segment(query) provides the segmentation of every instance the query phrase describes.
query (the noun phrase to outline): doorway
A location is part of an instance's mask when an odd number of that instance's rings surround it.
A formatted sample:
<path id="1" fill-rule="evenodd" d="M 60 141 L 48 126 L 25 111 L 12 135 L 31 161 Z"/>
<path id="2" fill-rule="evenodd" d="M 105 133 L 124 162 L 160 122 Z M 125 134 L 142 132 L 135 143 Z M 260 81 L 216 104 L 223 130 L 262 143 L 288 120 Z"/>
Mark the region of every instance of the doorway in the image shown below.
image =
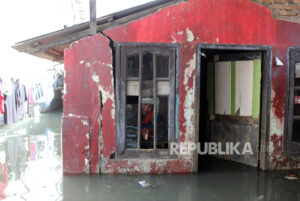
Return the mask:
<path id="1" fill-rule="evenodd" d="M 200 44 L 198 48 L 197 83 L 198 88 L 196 93 L 199 98 L 198 103 L 199 119 L 197 129 L 197 133 L 202 152 L 199 156 L 199 168 L 204 158 L 211 157 L 211 152 L 209 155 L 209 144 L 215 143 L 217 147 L 217 154 L 214 153 L 212 157 L 236 162 L 264 169 L 266 165 L 265 160 L 266 154 L 265 150 L 267 130 L 268 125 L 267 122 L 269 109 L 268 105 L 270 98 L 271 58 L 271 48 L 264 46 L 252 46 L 220 45 Z"/>

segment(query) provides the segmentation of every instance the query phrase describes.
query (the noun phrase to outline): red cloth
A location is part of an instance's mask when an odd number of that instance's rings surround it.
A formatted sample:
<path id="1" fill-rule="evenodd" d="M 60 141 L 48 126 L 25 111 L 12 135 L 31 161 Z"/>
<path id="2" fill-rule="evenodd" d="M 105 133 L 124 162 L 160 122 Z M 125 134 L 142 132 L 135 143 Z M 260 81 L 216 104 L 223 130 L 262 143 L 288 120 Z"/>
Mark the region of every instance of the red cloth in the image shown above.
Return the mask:
<path id="1" fill-rule="evenodd" d="M 0 91 L 0 114 L 3 114 L 4 112 L 4 107 L 3 100 L 3 96 L 1 90 Z"/>
<path id="2" fill-rule="evenodd" d="M 0 163 L 0 200 L 2 200 L 6 198 L 6 196 L 5 191 L 8 185 L 8 169 L 7 164 L 4 164 Z"/>
<path id="3" fill-rule="evenodd" d="M 153 117 L 154 117 L 153 110 L 151 110 L 146 116 L 144 120 L 143 120 L 141 124 L 147 124 L 152 123 Z"/>

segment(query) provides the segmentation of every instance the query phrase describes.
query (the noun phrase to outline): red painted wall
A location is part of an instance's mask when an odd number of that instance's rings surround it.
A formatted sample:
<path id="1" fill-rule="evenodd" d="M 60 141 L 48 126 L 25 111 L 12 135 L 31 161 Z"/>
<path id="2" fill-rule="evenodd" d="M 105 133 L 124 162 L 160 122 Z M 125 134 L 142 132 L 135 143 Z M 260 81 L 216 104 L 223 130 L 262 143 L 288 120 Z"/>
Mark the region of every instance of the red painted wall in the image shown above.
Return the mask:
<path id="1" fill-rule="evenodd" d="M 180 43 L 180 86 L 179 93 L 180 97 L 178 123 L 180 142 L 195 141 L 194 126 L 194 103 L 196 59 L 196 48 L 199 43 L 239 44 L 256 45 L 269 45 L 273 47 L 273 56 L 277 56 L 285 65 L 277 68 L 273 63 L 272 76 L 272 92 L 270 134 L 270 138 L 268 142 L 270 154 L 268 169 L 279 169 L 300 167 L 294 160 L 283 156 L 284 114 L 286 79 L 286 48 L 290 46 L 300 46 L 300 24 L 272 19 L 270 10 L 248 0 L 190 0 L 170 6 L 143 18 L 105 31 L 106 35 L 116 42 L 147 42 Z M 63 124 L 64 128 L 70 124 L 64 119 L 71 114 L 89 117 L 90 136 L 89 141 L 89 162 L 92 173 L 97 173 L 100 166 L 103 173 L 187 173 L 195 170 L 196 160 L 190 156 L 181 156 L 175 160 L 144 160 L 140 159 L 134 160 L 111 160 L 109 156 L 115 152 L 115 95 L 112 68 L 112 56 L 108 39 L 104 36 L 99 34 L 81 40 L 65 51 L 66 91 L 64 98 L 64 117 Z M 100 111 L 98 93 L 102 92 L 102 111 Z M 62 137 L 67 136 L 70 131 L 65 131 Z M 102 128 L 100 133 L 100 123 Z M 81 142 L 77 142 L 81 147 Z"/>
<path id="2" fill-rule="evenodd" d="M 63 116 L 63 146 L 77 147 L 85 147 L 88 139 L 89 156 L 89 160 L 83 164 L 89 165 L 91 173 L 99 173 L 100 145 L 102 139 L 109 139 L 105 147 L 102 151 L 103 155 L 108 156 L 109 154 L 107 150 L 114 151 L 115 147 L 115 140 L 114 121 L 111 114 L 108 114 L 108 108 L 110 108 L 114 101 L 113 90 L 113 76 L 111 71 L 112 55 L 109 45 L 109 40 L 102 36 L 96 34 L 96 36 L 85 38 L 77 42 L 72 44 L 70 48 L 65 50 L 65 56 L 64 60 L 65 66 L 65 88 Z M 89 117 L 89 135 L 85 135 L 85 139 L 79 139 L 77 141 L 65 140 L 66 137 L 80 131 L 75 129 L 68 118 L 75 119 L 74 121 L 84 124 L 76 119 L 83 117 Z M 107 94 L 111 93 L 112 97 L 108 97 L 102 110 L 103 115 L 102 138 L 99 137 L 100 127 L 100 115 L 99 88 L 104 88 L 107 92 Z M 63 161 L 72 160 L 68 157 L 73 150 L 63 148 Z M 79 166 L 83 169 L 76 169 L 77 172 L 84 172 L 84 166 Z M 64 173 L 72 173 L 69 166 L 68 170 L 64 168 Z M 80 159 L 86 160 L 82 151 L 81 154 Z M 67 164 L 63 163 L 65 167 Z"/>
<path id="3" fill-rule="evenodd" d="M 90 172 L 89 159 L 89 118 L 80 116 L 71 115 L 64 117 L 64 123 L 62 131 L 64 134 L 62 141 L 63 155 L 63 172 L 66 174 L 77 174 L 88 173 Z"/>

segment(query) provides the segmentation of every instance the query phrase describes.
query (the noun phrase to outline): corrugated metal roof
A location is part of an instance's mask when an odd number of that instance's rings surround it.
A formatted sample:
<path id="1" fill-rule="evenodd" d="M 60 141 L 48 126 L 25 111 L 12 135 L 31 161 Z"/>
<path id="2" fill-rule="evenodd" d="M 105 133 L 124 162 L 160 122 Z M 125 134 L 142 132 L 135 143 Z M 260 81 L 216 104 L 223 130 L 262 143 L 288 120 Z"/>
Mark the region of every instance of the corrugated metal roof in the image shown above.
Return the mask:
<path id="1" fill-rule="evenodd" d="M 79 24 L 60 30 L 26 40 L 17 43 L 12 46 L 16 50 L 40 57 L 59 62 L 63 62 L 64 49 L 68 47 L 73 42 L 81 39 L 90 35 L 89 28 L 89 22 L 86 22 Z M 104 16 L 97 19 L 97 28 L 98 32 L 113 27 L 120 25 L 150 14 L 157 11 L 163 7 L 183 1 L 184 0 L 157 0 L 152 2 L 131 8 Z"/>

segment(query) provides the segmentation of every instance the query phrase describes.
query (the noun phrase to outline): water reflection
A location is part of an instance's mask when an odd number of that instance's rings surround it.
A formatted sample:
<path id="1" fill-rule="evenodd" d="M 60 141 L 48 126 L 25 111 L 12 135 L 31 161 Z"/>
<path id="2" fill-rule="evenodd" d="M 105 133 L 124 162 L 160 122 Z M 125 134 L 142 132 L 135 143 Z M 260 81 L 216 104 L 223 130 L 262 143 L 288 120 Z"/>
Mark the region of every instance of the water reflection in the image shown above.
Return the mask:
<path id="1" fill-rule="evenodd" d="M 0 131 L 0 161 L 1 165 L 0 168 L 1 172 L 0 183 L 0 198 L 6 200 L 61 200 L 61 181 L 62 177 L 61 162 L 61 131 L 61 111 L 57 111 L 55 112 L 47 113 L 40 115 L 40 121 L 36 121 L 35 119 L 28 119 L 9 126 L 2 127 Z"/>
<path id="2" fill-rule="evenodd" d="M 76 200 L 80 201 L 89 200 L 117 201 L 122 200 L 136 201 L 145 200 L 161 200 L 184 201 L 188 200 L 257 201 L 278 201 L 282 200 L 295 201 L 300 201 L 300 180 L 291 181 L 284 178 L 286 174 L 293 173 L 300 176 L 300 171 L 272 171 L 266 172 L 258 171 L 254 168 L 218 160 L 208 160 L 200 161 L 199 166 L 201 168 L 198 174 L 182 175 L 133 175 L 129 176 L 121 175 L 92 175 L 62 176 L 61 157 L 61 111 L 44 114 L 41 114 L 39 123 L 35 124 L 33 120 L 27 120 L 24 122 L 19 122 L 13 126 L 4 127 L 0 129 L 0 200 L 41 200 L 45 201 L 50 200 Z M 138 181 L 145 180 L 155 185 L 155 187 L 143 188 L 139 186 Z"/>
<path id="3" fill-rule="evenodd" d="M 258 171 L 254 168 L 243 167 L 239 166 L 231 166 L 228 168 L 222 164 L 218 163 L 212 163 L 219 166 L 207 171 L 202 171 L 198 174 L 180 175 L 132 175 L 128 176 L 124 175 L 92 175 L 70 176 L 65 176 L 63 180 L 63 196 L 64 200 L 95 200 L 104 201 L 108 200 L 112 201 L 127 200 L 131 201 L 150 200 L 164 200 L 181 201 L 194 200 L 217 201 L 280 201 L 284 200 L 291 201 L 300 201 L 300 181 L 290 181 L 283 178 L 287 173 L 286 171 L 272 172 L 266 172 Z M 152 187 L 143 188 L 139 186 L 138 181 L 144 180 L 156 185 Z"/>

